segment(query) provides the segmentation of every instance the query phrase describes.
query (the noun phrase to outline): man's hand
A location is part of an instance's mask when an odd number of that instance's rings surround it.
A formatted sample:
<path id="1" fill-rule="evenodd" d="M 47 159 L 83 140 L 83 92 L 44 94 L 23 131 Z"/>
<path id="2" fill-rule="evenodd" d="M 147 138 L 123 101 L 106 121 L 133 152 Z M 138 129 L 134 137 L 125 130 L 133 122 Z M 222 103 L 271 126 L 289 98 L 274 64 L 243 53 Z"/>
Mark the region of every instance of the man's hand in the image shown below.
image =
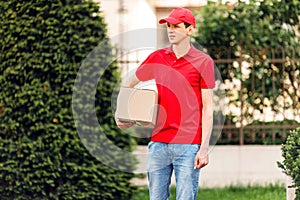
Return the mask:
<path id="1" fill-rule="evenodd" d="M 115 120 L 118 127 L 122 129 L 129 128 L 135 124 L 137 123 L 134 121 L 122 121 L 118 118 L 115 119 Z"/>
<path id="2" fill-rule="evenodd" d="M 199 169 L 205 167 L 209 162 L 208 152 L 208 148 L 201 148 L 200 146 L 200 150 L 197 153 L 194 160 L 194 169 Z"/>

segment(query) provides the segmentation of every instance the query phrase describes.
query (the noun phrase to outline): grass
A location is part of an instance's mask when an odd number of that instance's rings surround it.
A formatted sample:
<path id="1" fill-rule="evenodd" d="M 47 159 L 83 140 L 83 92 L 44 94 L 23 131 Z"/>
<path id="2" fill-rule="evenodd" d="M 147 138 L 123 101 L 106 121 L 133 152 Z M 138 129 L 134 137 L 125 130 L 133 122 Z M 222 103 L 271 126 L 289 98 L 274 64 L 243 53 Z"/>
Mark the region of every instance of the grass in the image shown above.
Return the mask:
<path id="1" fill-rule="evenodd" d="M 212 189 L 208 189 L 200 188 L 198 193 L 197 200 L 282 200 L 286 199 L 286 194 L 284 186 L 276 185 L 270 185 L 265 187 L 255 186 L 244 187 L 240 186 L 234 186 L 223 188 Z M 132 200 L 149 200 L 148 188 L 143 187 L 139 187 L 138 190 L 133 197 Z M 171 194 L 168 200 L 175 200 L 176 195 L 176 191 L 175 187 L 171 187 Z"/>

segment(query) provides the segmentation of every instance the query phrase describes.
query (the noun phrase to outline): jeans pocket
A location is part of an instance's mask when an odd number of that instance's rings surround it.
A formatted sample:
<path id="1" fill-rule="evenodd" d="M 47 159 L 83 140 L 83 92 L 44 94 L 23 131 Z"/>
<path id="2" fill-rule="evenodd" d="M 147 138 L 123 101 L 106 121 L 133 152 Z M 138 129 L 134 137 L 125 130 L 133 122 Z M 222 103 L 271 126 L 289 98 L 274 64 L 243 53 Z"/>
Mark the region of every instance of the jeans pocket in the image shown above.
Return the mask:
<path id="1" fill-rule="evenodd" d="M 197 149 L 197 152 L 200 148 L 200 145 L 198 144 L 192 144 L 192 147 L 196 149 Z"/>
<path id="2" fill-rule="evenodd" d="M 150 141 L 148 144 L 148 149 L 150 149 L 154 142 Z"/>
<path id="3" fill-rule="evenodd" d="M 155 142 L 150 141 L 148 144 L 148 153 L 150 153 L 154 151 L 155 147 Z"/>
<path id="4" fill-rule="evenodd" d="M 196 155 L 200 148 L 200 145 L 196 144 L 192 144 L 190 147 L 190 151 L 195 155 Z"/>
<path id="5" fill-rule="evenodd" d="M 165 143 L 155 142 L 149 142 L 148 145 L 148 153 L 158 152 L 159 153 L 164 151 L 166 146 L 166 145 Z"/>

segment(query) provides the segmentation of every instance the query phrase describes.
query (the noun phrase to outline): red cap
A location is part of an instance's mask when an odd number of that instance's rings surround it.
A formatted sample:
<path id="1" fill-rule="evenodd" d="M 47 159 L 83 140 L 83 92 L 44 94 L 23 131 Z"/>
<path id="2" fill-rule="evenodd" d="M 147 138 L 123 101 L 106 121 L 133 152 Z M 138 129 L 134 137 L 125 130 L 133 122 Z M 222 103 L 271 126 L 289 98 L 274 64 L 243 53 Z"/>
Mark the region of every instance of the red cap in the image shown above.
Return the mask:
<path id="1" fill-rule="evenodd" d="M 159 23 L 162 24 L 167 22 L 171 24 L 178 24 L 184 22 L 191 24 L 194 27 L 196 27 L 196 23 L 194 15 L 190 10 L 183 8 L 177 8 L 173 9 L 171 13 L 170 13 L 168 17 L 164 18 L 159 20 Z"/>

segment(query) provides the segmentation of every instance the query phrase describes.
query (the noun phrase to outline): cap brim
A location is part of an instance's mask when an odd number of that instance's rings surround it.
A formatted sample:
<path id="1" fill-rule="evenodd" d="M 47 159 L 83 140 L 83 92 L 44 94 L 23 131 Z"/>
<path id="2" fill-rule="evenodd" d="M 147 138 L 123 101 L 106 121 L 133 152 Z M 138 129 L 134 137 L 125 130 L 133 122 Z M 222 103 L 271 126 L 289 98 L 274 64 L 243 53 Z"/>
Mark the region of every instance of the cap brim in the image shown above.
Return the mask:
<path id="1" fill-rule="evenodd" d="M 179 20 L 171 17 L 167 17 L 167 18 L 160 19 L 159 22 L 160 24 L 167 23 L 167 22 L 171 24 L 178 24 L 183 22 Z"/>

